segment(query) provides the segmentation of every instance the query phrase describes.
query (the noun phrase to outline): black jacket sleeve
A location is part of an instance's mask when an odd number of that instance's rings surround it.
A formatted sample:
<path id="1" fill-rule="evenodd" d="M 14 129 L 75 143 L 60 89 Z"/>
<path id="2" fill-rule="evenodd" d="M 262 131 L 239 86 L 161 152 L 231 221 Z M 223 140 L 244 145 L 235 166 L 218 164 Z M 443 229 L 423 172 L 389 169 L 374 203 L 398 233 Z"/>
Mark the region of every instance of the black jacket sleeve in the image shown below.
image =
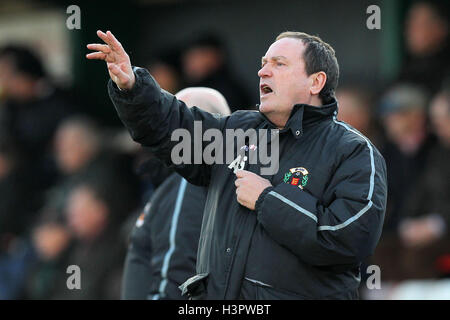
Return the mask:
<path id="1" fill-rule="evenodd" d="M 211 167 L 202 162 L 201 164 L 194 164 L 194 156 L 201 154 L 206 145 L 201 143 L 194 146 L 194 140 L 200 141 L 205 131 L 213 128 L 221 130 L 224 126 L 227 117 L 221 118 L 195 107 L 189 109 L 183 102 L 178 100 L 171 94 L 161 89 L 154 79 L 145 69 L 134 67 L 136 82 L 132 89 L 127 91 L 119 90 L 113 82 L 109 79 L 108 88 L 109 95 L 121 120 L 129 131 L 133 139 L 144 146 L 149 147 L 151 151 L 167 165 L 171 166 L 191 183 L 198 185 L 207 185 L 210 179 Z M 191 160 L 187 163 L 173 163 L 171 155 L 173 147 L 182 142 L 185 138 L 176 137 L 175 141 L 170 140 L 174 131 L 181 128 L 186 129 L 190 136 L 189 143 L 191 147 Z M 202 121 L 195 125 L 194 121 Z"/>
<path id="2" fill-rule="evenodd" d="M 283 183 L 261 194 L 257 209 L 258 220 L 273 239 L 289 249 L 303 261 L 311 265 L 318 266 L 355 265 L 373 253 L 380 236 L 385 212 L 387 188 L 386 183 L 386 169 L 384 160 L 377 150 L 367 143 L 360 144 L 337 166 L 325 193 L 332 194 L 334 199 L 327 205 L 306 190 L 302 190 L 295 186 Z"/>

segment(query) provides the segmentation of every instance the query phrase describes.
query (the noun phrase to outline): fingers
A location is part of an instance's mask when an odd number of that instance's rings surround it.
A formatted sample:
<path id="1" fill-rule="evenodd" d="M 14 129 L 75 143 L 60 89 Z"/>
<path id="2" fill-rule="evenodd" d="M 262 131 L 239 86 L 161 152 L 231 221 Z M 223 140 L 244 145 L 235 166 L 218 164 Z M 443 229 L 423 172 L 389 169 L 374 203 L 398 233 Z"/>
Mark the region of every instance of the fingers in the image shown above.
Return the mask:
<path id="1" fill-rule="evenodd" d="M 120 47 L 121 49 L 122 47 L 122 45 L 121 44 L 113 34 L 109 31 L 107 31 L 106 35 L 107 33 L 107 35 L 113 42 L 114 43 Z"/>
<path id="2" fill-rule="evenodd" d="M 112 46 L 112 43 L 109 42 L 111 42 L 108 37 L 108 35 L 100 30 L 97 30 L 97 36 L 101 39 L 106 43 L 107 43 L 107 44 Z"/>
<path id="3" fill-rule="evenodd" d="M 90 53 L 86 55 L 86 58 L 91 59 L 93 59 L 106 60 L 107 54 L 106 54 L 102 52 L 93 52 L 95 53 Z"/>
<path id="4" fill-rule="evenodd" d="M 243 201 L 241 195 L 239 188 L 237 188 L 236 191 L 236 199 L 238 202 L 238 203 L 242 204 Z"/>
<path id="5" fill-rule="evenodd" d="M 245 176 L 250 172 L 242 169 L 239 170 L 237 170 L 236 173 L 236 177 L 241 178 Z"/>
<path id="6" fill-rule="evenodd" d="M 88 49 L 96 51 L 99 51 L 107 54 L 111 52 L 111 50 L 109 46 L 104 44 L 88 44 L 87 47 Z"/>
<path id="7" fill-rule="evenodd" d="M 119 51 L 123 51 L 123 49 L 120 43 L 113 35 L 110 31 L 106 31 L 108 32 L 106 33 L 103 32 L 99 30 L 98 29 L 97 34 L 107 45 L 109 45 L 112 50 Z"/>

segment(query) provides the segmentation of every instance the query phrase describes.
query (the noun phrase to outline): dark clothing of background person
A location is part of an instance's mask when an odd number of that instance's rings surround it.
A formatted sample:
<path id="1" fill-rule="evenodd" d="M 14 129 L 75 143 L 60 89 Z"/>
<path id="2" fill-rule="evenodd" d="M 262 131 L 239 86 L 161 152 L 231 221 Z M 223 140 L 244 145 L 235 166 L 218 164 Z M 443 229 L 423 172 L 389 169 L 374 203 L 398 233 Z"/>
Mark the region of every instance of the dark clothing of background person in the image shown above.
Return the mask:
<path id="1" fill-rule="evenodd" d="M 420 248 L 404 248 L 398 258 L 404 275 L 410 278 L 436 278 L 442 275 L 444 271 L 438 269 L 437 262 L 439 258 L 450 254 L 450 148 L 437 144 L 430 152 L 428 163 L 417 178 L 414 188 L 407 199 L 401 218 L 418 218 L 425 217 L 429 215 L 441 220 L 442 235 L 438 238 Z M 449 270 L 447 266 L 447 275 Z"/>
<path id="2" fill-rule="evenodd" d="M 207 87 L 215 89 L 222 93 L 226 99 L 229 105 L 232 112 L 239 110 L 256 110 L 256 103 L 252 103 L 247 93 L 233 78 L 228 68 L 224 66 L 209 75 L 205 78 L 199 81 L 187 81 L 187 87 Z"/>
<path id="3" fill-rule="evenodd" d="M 34 180 L 29 178 L 33 175 L 33 171 L 25 164 L 12 140 L 0 135 L 0 230 L 0 299 L 19 299 L 23 288 L 23 279 L 33 255 L 30 249 L 27 237 L 35 218 L 34 214 L 41 204 L 41 200 L 35 191 L 37 187 Z"/>
<path id="4" fill-rule="evenodd" d="M 33 192 L 34 188 L 32 181 L 29 180 L 29 173 L 26 168 L 18 167 L 13 169 L 10 173 L 0 179 L 0 252 L 7 250 L 11 241 L 18 236 L 23 236 L 30 229 L 30 225 L 34 218 L 33 213 L 37 208 L 38 202 Z"/>
<path id="5" fill-rule="evenodd" d="M 108 299 L 118 299 L 120 296 L 120 280 L 122 272 L 123 260 L 125 253 L 125 248 L 122 243 L 117 241 L 118 230 L 114 224 L 110 224 L 107 229 L 97 238 L 93 242 L 81 241 L 75 241 L 67 256 L 65 258 L 66 266 L 58 279 L 59 283 L 49 299 L 99 300 Z M 65 273 L 65 269 L 70 265 L 76 265 L 80 267 L 81 273 L 81 290 L 70 290 L 67 288 L 66 281 L 70 274 Z"/>
<path id="6" fill-rule="evenodd" d="M 185 44 L 185 48 L 181 55 L 181 67 L 186 87 L 206 87 L 214 89 L 220 92 L 225 98 L 232 112 L 239 110 L 256 110 L 256 101 L 251 101 L 249 94 L 243 86 L 238 82 L 238 78 L 232 70 L 229 61 L 230 56 L 224 41 L 218 34 L 212 33 L 207 31 L 196 36 Z"/>
<path id="7" fill-rule="evenodd" d="M 402 210 L 404 210 L 405 203 L 411 196 L 411 192 L 415 189 L 420 182 L 419 178 L 424 169 L 428 164 L 428 156 L 431 149 L 436 143 L 436 138 L 433 136 L 429 136 L 418 150 L 412 155 L 407 155 L 400 151 L 393 143 L 387 142 L 381 152 L 386 161 L 387 169 L 387 175 L 389 198 L 388 198 L 384 228 L 384 232 L 397 232 L 397 228 Z"/>
<path id="8" fill-rule="evenodd" d="M 111 198 L 118 197 L 124 199 L 117 206 L 119 211 L 123 214 L 130 211 L 137 206 L 139 187 L 138 177 L 132 171 L 132 161 L 131 156 L 113 151 L 109 150 L 101 150 L 88 162 L 82 167 L 71 175 L 65 176 L 60 176 L 54 187 L 47 192 L 47 198 L 43 207 L 40 211 L 39 217 L 35 217 L 35 223 L 50 222 L 63 222 L 65 219 L 64 214 L 67 198 L 71 191 L 77 184 L 85 182 L 100 184 L 111 190 Z"/>
<path id="9" fill-rule="evenodd" d="M 372 254 L 380 238 L 386 203 L 386 168 L 384 160 L 376 148 L 364 137 L 349 126 L 336 120 L 337 101 L 333 100 L 321 107 L 299 104 L 294 106 L 285 128 L 279 132 L 280 156 L 279 169 L 274 175 L 262 175 L 269 179 L 273 186 L 265 189 L 258 198 L 254 212 L 239 204 L 236 199 L 235 174 L 228 168 L 228 164 L 172 165 L 188 182 L 208 188 L 197 259 L 197 274 L 182 285 L 183 294 L 210 299 L 236 299 L 245 294 L 245 299 L 270 297 L 274 299 L 338 299 L 356 298 L 360 280 L 360 263 L 368 256 Z M 121 119 L 135 140 L 148 147 L 167 164 L 171 165 L 171 150 L 177 143 L 169 139 L 174 129 L 183 128 L 189 130 L 192 137 L 194 120 L 202 121 L 203 131 L 212 128 L 219 129 L 225 138 L 225 129 L 267 129 L 269 138 L 276 128 L 261 112 L 237 111 L 230 116 L 218 118 L 195 107 L 190 109 L 172 95 L 162 90 L 146 70 L 134 67 L 136 82 L 131 90 L 121 92 L 110 79 L 108 86 L 109 94 Z M 245 169 L 260 175 L 261 164 L 247 164 Z M 299 167 L 303 169 L 296 180 L 288 173 Z M 241 289 L 244 282 L 252 288 L 246 295 Z M 234 141 L 225 141 L 219 150 Z M 298 187 L 299 179 L 304 189 Z"/>
<path id="10" fill-rule="evenodd" d="M 165 299 L 178 300 L 187 298 L 181 296 L 180 285 L 191 276 L 195 275 L 196 258 L 206 194 L 206 189 L 190 184 L 175 172 L 163 182 L 155 192 L 145 207 L 144 212 L 137 221 L 131 236 L 124 272 L 124 283 L 122 293 L 122 299 Z"/>
<path id="11" fill-rule="evenodd" d="M 437 52 L 422 56 L 418 56 L 408 55 L 405 59 L 397 78 L 397 82 L 402 83 L 402 82 L 415 84 L 427 89 L 429 94 L 434 95 L 439 89 L 440 91 L 443 81 L 450 76 L 450 59 L 448 58 L 450 55 L 450 41 L 448 37 L 447 39 L 441 48 Z"/>
<path id="12" fill-rule="evenodd" d="M 42 259 L 38 253 L 27 276 L 26 283 L 25 297 L 32 299 L 119 299 L 121 276 L 126 247 L 122 242 L 117 240 L 123 222 L 130 212 L 137 207 L 139 200 L 138 190 L 139 186 L 137 178 L 132 171 L 131 160 L 128 155 L 118 154 L 112 151 L 102 151 L 77 173 L 62 180 L 60 184 L 53 189 L 45 207 L 41 210 L 40 215 L 34 225 L 35 229 L 41 225 L 56 224 L 68 229 L 66 213 L 67 205 L 72 192 L 80 185 L 87 185 L 101 192 L 101 197 L 109 209 L 108 225 L 98 238 L 91 242 L 79 240 L 72 238 L 69 244 L 61 249 L 58 254 L 50 259 Z M 69 265 L 78 265 L 81 269 L 81 282 L 82 290 L 67 290 L 66 281 L 69 275 L 65 272 Z"/>
<path id="13" fill-rule="evenodd" d="M 52 259 L 43 261 L 33 246 L 30 245 L 33 259 L 29 264 L 29 268 L 23 290 L 20 299 L 45 300 L 53 299 L 56 293 L 65 289 L 68 290 L 66 282 L 69 275 L 66 273 L 67 267 L 74 263 L 69 263 L 68 259 L 73 250 L 74 245 L 74 241 L 70 240 L 68 244 L 57 256 Z"/>
<path id="14" fill-rule="evenodd" d="M 50 157 L 52 139 L 56 129 L 61 122 L 75 111 L 75 107 L 66 99 L 63 93 L 52 88 L 50 92 L 44 93 L 40 96 L 28 101 L 18 101 L 8 100 L 4 102 L 0 109 L 0 121 L 1 127 L 0 131 L 4 134 L 13 137 L 16 144 L 27 161 L 27 165 L 34 168 L 33 179 L 38 181 L 45 188 L 50 186 L 55 175 L 55 171 L 51 164 Z"/>
<path id="15" fill-rule="evenodd" d="M 406 218 L 418 218 L 431 214 L 440 216 L 445 224 L 444 228 L 445 232 L 442 237 L 422 246 L 411 247 L 403 243 L 398 233 L 397 226 L 384 235 L 370 263 L 378 265 L 383 270 L 383 280 L 388 281 L 401 281 L 411 279 L 430 279 L 439 277 L 442 273 L 438 270 L 436 262 L 439 257 L 450 253 L 450 235 L 449 231 L 450 221 L 450 168 L 449 164 L 450 158 L 450 148 L 437 144 L 430 148 L 428 160 L 415 162 L 415 168 L 403 171 L 408 177 L 409 183 L 404 185 L 404 191 L 402 210 L 396 215 L 397 223 Z M 393 170 L 402 171 L 401 162 L 397 167 L 393 165 L 392 174 L 397 173 Z"/>
<path id="16" fill-rule="evenodd" d="M 23 289 L 25 276 L 29 269 L 30 264 L 35 260 L 27 238 L 33 221 L 35 220 L 34 213 L 38 206 L 34 192 L 34 188 L 29 179 L 29 172 L 25 169 L 17 167 L 6 176 L 0 178 L 0 300 L 7 299 L 20 299 Z"/>
<path id="17" fill-rule="evenodd" d="M 401 217 L 404 218 L 415 218 L 430 214 L 435 214 L 441 217 L 446 226 L 447 234 L 450 235 L 450 148 L 437 143 L 430 151 L 427 164 L 415 177 L 415 183 L 413 183 L 413 189 L 410 195 L 407 199 Z"/>

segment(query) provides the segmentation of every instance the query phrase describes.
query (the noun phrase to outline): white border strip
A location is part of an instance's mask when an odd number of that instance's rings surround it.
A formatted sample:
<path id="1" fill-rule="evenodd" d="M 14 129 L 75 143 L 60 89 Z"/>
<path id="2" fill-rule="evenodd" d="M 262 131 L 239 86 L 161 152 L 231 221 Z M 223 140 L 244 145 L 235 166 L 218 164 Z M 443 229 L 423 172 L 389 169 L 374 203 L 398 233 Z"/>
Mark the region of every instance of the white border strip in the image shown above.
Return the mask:
<path id="1" fill-rule="evenodd" d="M 318 231 L 327 231 L 325 230 L 331 231 L 335 231 L 343 228 L 347 226 L 351 223 L 356 220 L 361 216 L 367 211 L 368 211 L 373 204 L 372 200 L 371 202 L 370 200 L 369 203 L 361 210 L 355 215 L 344 222 L 338 225 L 334 226 L 320 226 L 318 227 Z"/>
<path id="2" fill-rule="evenodd" d="M 270 195 L 271 195 L 279 199 L 285 203 L 289 205 L 299 211 L 312 219 L 317 223 L 318 221 L 316 216 L 312 213 L 306 210 L 299 206 L 295 203 L 276 192 L 272 191 L 271 191 L 267 194 Z"/>
<path id="3" fill-rule="evenodd" d="M 248 278 L 249 277 L 245 277 L 244 279 L 258 285 L 262 285 L 261 286 L 273 288 L 274 287 L 270 285 L 260 281 Z"/>
<path id="4" fill-rule="evenodd" d="M 333 117 L 333 121 L 337 124 L 342 126 L 346 129 L 356 134 L 365 140 L 369 149 L 370 153 L 371 173 L 369 183 L 369 190 L 367 200 L 369 200 L 368 204 L 355 215 L 342 223 L 338 225 L 334 226 L 319 226 L 317 231 L 335 231 L 343 228 L 347 226 L 359 218 L 372 207 L 373 203 L 371 200 L 373 194 L 374 186 L 375 165 L 374 164 L 373 149 L 369 141 L 363 135 L 352 129 L 344 123 L 338 122 L 336 118 L 337 113 L 336 111 Z"/>
<path id="5" fill-rule="evenodd" d="M 371 167 L 370 184 L 367 200 L 371 200 L 373 192 L 374 187 L 374 183 L 375 167 L 374 162 L 373 149 L 370 143 L 367 139 L 367 138 L 358 132 L 354 130 L 349 127 L 344 123 L 338 122 L 336 119 L 336 112 L 333 118 L 333 120 L 335 123 L 342 126 L 348 130 L 358 135 L 365 140 L 369 149 L 370 153 Z"/>

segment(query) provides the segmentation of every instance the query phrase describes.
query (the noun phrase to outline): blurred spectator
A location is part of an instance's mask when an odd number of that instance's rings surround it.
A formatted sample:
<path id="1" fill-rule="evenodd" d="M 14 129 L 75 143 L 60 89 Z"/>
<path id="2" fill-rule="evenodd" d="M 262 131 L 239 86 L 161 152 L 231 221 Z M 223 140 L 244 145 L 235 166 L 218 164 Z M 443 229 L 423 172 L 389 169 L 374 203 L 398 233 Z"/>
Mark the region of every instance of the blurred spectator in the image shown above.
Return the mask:
<path id="1" fill-rule="evenodd" d="M 180 86 L 179 76 L 177 72 L 174 67 L 170 65 L 160 61 L 159 62 L 155 62 L 149 65 L 148 69 L 160 86 L 163 89 L 173 94 L 177 91 Z"/>
<path id="2" fill-rule="evenodd" d="M 95 123 L 89 118 L 81 116 L 69 118 L 60 125 L 55 135 L 54 144 L 55 157 L 58 166 L 61 172 L 66 175 L 69 175 L 79 170 L 96 157 L 100 151 L 101 134 Z"/>
<path id="3" fill-rule="evenodd" d="M 450 165 L 450 98 L 449 93 L 444 91 L 437 95 L 432 101 L 430 109 L 430 116 L 434 131 L 439 139 L 439 144 L 434 145 L 430 150 L 428 160 L 420 163 L 409 171 L 409 184 L 405 185 L 405 189 L 403 194 L 404 202 L 399 215 L 399 223 L 395 233 L 383 233 L 382 240 L 375 253 L 373 260 L 383 271 L 383 277 L 385 281 L 391 280 L 398 281 L 409 279 L 416 279 L 435 278 L 450 273 L 450 268 L 444 268 L 438 264 L 439 258 L 450 254 Z M 395 169 L 400 170 L 399 164 L 394 163 Z"/>
<path id="4" fill-rule="evenodd" d="M 393 87 L 382 97 L 379 110 L 388 141 L 382 149 L 382 153 L 386 160 L 388 177 L 388 201 L 384 229 L 384 233 L 393 231 L 395 232 L 397 227 L 399 215 L 403 208 L 405 200 L 412 190 L 416 181 L 416 173 L 421 172 L 423 168 L 427 165 L 428 154 L 435 141 L 433 137 L 429 135 L 426 123 L 426 116 L 427 96 L 420 88 L 410 85 L 402 84 Z"/>
<path id="5" fill-rule="evenodd" d="M 147 67 L 149 71 L 158 83 L 162 89 L 174 94 L 182 87 L 181 71 L 180 60 L 180 51 L 176 48 L 172 48 L 163 51 L 157 55 L 155 59 L 149 63 Z"/>
<path id="6" fill-rule="evenodd" d="M 12 241 L 26 232 L 32 219 L 31 212 L 37 208 L 38 203 L 33 194 L 33 187 L 32 182 L 28 178 L 28 171 L 24 165 L 18 152 L 12 142 L 5 137 L 1 137 L 0 140 L 0 252 L 7 252 Z"/>
<path id="7" fill-rule="evenodd" d="M 399 82 L 409 82 L 423 86 L 428 89 L 431 94 L 433 94 L 440 89 L 441 82 L 450 71 L 450 51 L 448 25 L 448 4 L 437 1 L 418 1 L 413 4 L 409 10 L 405 26 L 405 31 L 407 55 L 399 75 Z"/>
<path id="8" fill-rule="evenodd" d="M 27 270 L 32 255 L 26 240 L 26 235 L 34 218 L 32 214 L 38 207 L 39 202 L 33 191 L 34 190 L 33 181 L 28 178 L 30 174 L 22 160 L 12 141 L 6 138 L 6 136 L 0 136 L 0 299 L 11 299 L 18 298 L 21 292 L 23 275 Z"/>
<path id="9" fill-rule="evenodd" d="M 41 61 L 34 53 L 25 47 L 15 46 L 8 46 L 0 49 L 0 89 L 1 93 L 0 104 L 0 115 L 1 131 L 14 138 L 28 165 L 36 168 L 31 179 L 38 179 L 44 186 L 48 186 L 50 175 L 46 161 L 47 153 L 54 132 L 59 122 L 74 109 L 67 100 L 63 97 L 62 93 L 51 84 Z"/>
<path id="10" fill-rule="evenodd" d="M 29 294 L 31 298 L 68 299 L 118 299 L 120 295 L 120 279 L 125 251 L 125 246 L 120 241 L 116 241 L 120 226 L 124 219 L 125 215 L 119 202 L 128 200 L 118 197 L 112 191 L 111 185 L 106 181 L 90 181 L 79 184 L 70 191 L 65 211 L 67 222 L 66 227 L 48 224 L 40 229 L 37 238 L 50 237 L 50 239 L 41 239 L 37 241 L 43 260 L 29 281 Z M 81 273 L 81 290 L 69 290 L 66 285 L 67 274 L 66 270 L 69 265 L 76 265 L 80 267 Z M 68 248 L 68 231 L 73 236 L 72 245 Z M 43 280 L 48 280 L 49 276 L 53 280 L 45 284 L 46 290 L 39 290 L 43 285 Z M 43 228 L 53 228 L 51 233 L 45 233 Z M 64 259 L 60 257 L 64 252 Z M 43 251 L 47 254 L 42 256 Z M 46 275 L 47 279 L 43 279 Z"/>
<path id="11" fill-rule="evenodd" d="M 74 116 L 67 119 L 60 124 L 55 132 L 54 141 L 54 157 L 59 173 L 59 177 L 57 183 L 48 191 L 46 202 L 41 213 L 41 219 L 48 220 L 53 220 L 61 217 L 68 192 L 77 179 L 94 171 L 99 170 L 108 160 L 104 158 L 101 147 L 101 133 L 98 127 L 91 119 L 84 116 Z"/>
<path id="12" fill-rule="evenodd" d="M 450 147 L 450 88 L 449 88 L 443 90 L 432 100 L 430 110 L 430 117 L 433 130 L 439 139 L 442 146 L 447 148 Z M 450 87 L 450 83 L 446 86 Z"/>
<path id="13" fill-rule="evenodd" d="M 120 282 L 125 251 L 125 246 L 120 241 L 116 241 L 120 226 L 123 222 L 127 212 L 122 211 L 124 207 L 121 202 L 130 200 L 119 196 L 113 192 L 112 187 L 107 181 L 98 181 L 78 186 L 71 192 L 66 211 L 69 227 L 76 239 L 75 248 L 68 261 L 79 266 L 83 272 L 82 285 L 84 290 L 70 291 L 66 289 L 60 293 L 60 297 L 89 299 L 118 299 L 120 295 Z"/>
<path id="14" fill-rule="evenodd" d="M 65 287 L 65 281 L 68 276 L 66 269 L 70 264 L 67 260 L 73 246 L 72 234 L 65 224 L 57 222 L 48 222 L 38 226 L 33 230 L 32 237 L 34 259 L 26 276 L 24 293 L 22 298 L 29 299 L 51 299 L 59 288 Z"/>
<path id="15" fill-rule="evenodd" d="M 182 55 L 182 68 L 187 86 L 192 87 L 207 87 L 215 89 L 222 93 L 228 102 L 232 112 L 241 109 L 255 109 L 256 102 L 252 103 L 247 93 L 236 80 L 231 72 L 227 62 L 227 54 L 223 43 L 218 37 L 212 34 L 204 34 L 190 43 Z"/>
<path id="16" fill-rule="evenodd" d="M 434 264 L 438 254 L 450 254 L 450 165 L 450 93 L 443 91 L 434 98 L 431 104 L 430 116 L 434 131 L 438 137 L 440 142 L 431 150 L 427 166 L 419 173 L 421 178 L 417 182 L 406 204 L 399 230 L 403 245 L 411 249 L 411 258 L 405 264 L 409 275 L 417 277 L 438 276 Z"/>
<path id="17" fill-rule="evenodd" d="M 50 191 L 45 205 L 41 210 L 32 235 L 33 246 L 36 252 L 37 260 L 27 279 L 27 297 L 35 299 L 64 298 L 111 298 L 98 290 L 99 283 L 91 285 L 96 288 L 79 290 L 78 294 L 67 289 L 65 283 L 67 276 L 65 272 L 68 265 L 84 263 L 88 265 L 87 270 L 94 268 L 87 263 L 94 253 L 89 250 L 97 247 L 83 246 L 89 242 L 89 238 L 108 252 L 106 245 L 108 241 L 112 244 L 110 232 L 115 229 L 117 239 L 121 224 L 139 203 L 139 185 L 137 177 L 133 172 L 131 157 L 117 152 L 107 143 L 102 142 L 104 137 L 101 130 L 91 119 L 84 116 L 74 116 L 65 120 L 57 129 L 54 146 L 55 160 L 61 172 L 59 182 Z M 100 259 L 91 262 L 96 264 L 100 273 L 105 268 L 103 263 L 109 263 Z M 116 248 L 122 246 L 125 251 L 123 242 L 115 241 Z M 87 278 L 91 276 L 96 279 L 96 272 L 92 271 Z M 103 240 L 99 242 L 92 240 L 98 236 Z M 108 233 L 109 241 L 102 238 Z M 120 279 L 113 283 L 119 287 Z M 89 251 L 86 258 L 83 250 Z M 114 292 L 118 293 L 120 288 L 116 288 Z"/>
<path id="18" fill-rule="evenodd" d="M 370 139 L 376 146 L 380 146 L 380 138 L 375 121 L 372 109 L 372 103 L 370 94 L 365 90 L 357 86 L 342 86 L 336 91 L 336 96 L 339 106 L 337 118 L 349 124 Z"/>
<path id="19" fill-rule="evenodd" d="M 123 197 L 135 198 L 137 193 L 137 177 L 132 171 L 132 156 L 118 152 L 107 144 L 111 141 L 103 142 L 107 137 L 104 136 L 102 131 L 93 120 L 85 116 L 78 115 L 69 118 L 62 122 L 55 133 L 54 146 L 54 156 L 56 164 L 60 172 L 58 183 L 49 191 L 47 201 L 42 211 L 42 218 L 49 220 L 53 220 L 57 217 L 61 217 L 62 208 L 64 208 L 67 195 L 72 186 L 82 181 L 91 180 L 95 179 L 114 182 L 119 181 L 122 183 L 121 189 L 124 192 Z M 130 201 L 129 206 L 137 205 Z"/>

